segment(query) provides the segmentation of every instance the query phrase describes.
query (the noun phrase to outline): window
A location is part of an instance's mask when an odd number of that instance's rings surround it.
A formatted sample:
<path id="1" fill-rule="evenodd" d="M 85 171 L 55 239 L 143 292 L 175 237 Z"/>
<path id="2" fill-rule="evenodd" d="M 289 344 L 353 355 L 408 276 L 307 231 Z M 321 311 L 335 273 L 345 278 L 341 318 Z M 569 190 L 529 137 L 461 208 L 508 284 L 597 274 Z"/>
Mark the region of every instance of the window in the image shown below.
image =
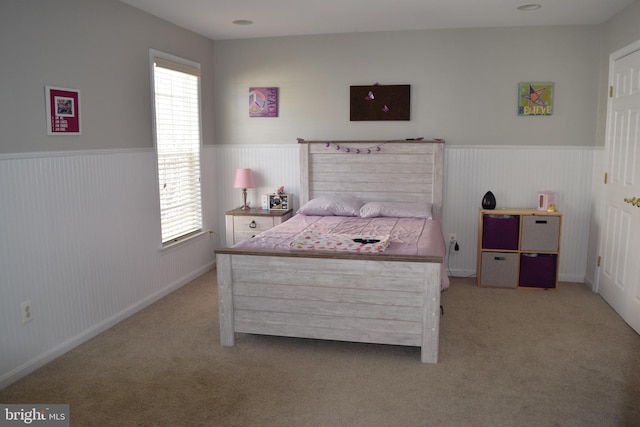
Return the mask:
<path id="1" fill-rule="evenodd" d="M 202 230 L 202 213 L 200 171 L 201 130 L 200 123 L 200 68 L 198 64 L 156 51 L 151 51 L 154 128 L 158 170 L 162 244 L 172 243 L 191 234 Z"/>

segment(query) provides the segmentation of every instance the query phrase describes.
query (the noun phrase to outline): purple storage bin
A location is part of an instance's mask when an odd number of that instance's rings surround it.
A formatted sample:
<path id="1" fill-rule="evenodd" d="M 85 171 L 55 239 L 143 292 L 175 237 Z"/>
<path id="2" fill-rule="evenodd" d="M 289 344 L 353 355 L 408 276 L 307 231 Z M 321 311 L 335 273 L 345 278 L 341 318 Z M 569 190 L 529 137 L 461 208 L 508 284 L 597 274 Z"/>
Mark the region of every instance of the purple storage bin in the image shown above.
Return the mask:
<path id="1" fill-rule="evenodd" d="M 519 287 L 544 288 L 555 288 L 556 282 L 557 254 L 533 254 L 521 253 L 519 283 Z"/>
<path id="2" fill-rule="evenodd" d="M 485 214 L 483 218 L 483 225 L 482 248 L 488 249 L 518 250 L 519 228 L 519 224 L 520 220 L 519 216 L 507 215 L 501 215 Z"/>

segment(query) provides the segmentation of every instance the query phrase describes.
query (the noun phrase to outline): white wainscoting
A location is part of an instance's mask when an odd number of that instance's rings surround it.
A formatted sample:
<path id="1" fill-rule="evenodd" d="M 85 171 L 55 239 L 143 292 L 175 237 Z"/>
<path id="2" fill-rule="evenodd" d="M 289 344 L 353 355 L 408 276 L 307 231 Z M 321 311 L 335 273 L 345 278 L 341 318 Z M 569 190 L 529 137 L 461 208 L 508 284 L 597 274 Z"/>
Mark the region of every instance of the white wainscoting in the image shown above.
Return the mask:
<path id="1" fill-rule="evenodd" d="M 13 382 L 212 268 L 215 239 L 208 233 L 172 249 L 161 249 L 155 158 L 154 149 L 0 155 L 0 355 L 0 388 Z M 215 183 L 214 149 L 210 148 L 203 152 L 205 190 Z M 28 300 L 32 302 L 33 320 L 25 325 L 21 321 L 20 303 Z M 212 224 L 216 217 L 209 200 L 205 207 L 205 220 Z"/>
<path id="2" fill-rule="evenodd" d="M 150 149 L 0 155 L 0 326 L 0 388 L 4 387 L 120 321 L 213 267 L 215 246 L 224 245 L 224 212 L 241 204 L 240 190 L 233 188 L 234 171 L 239 167 L 249 167 L 255 170 L 258 188 L 248 190 L 252 206 L 260 205 L 260 194 L 270 193 L 283 184 L 293 196 L 294 208 L 298 209 L 299 181 L 298 144 L 275 145 L 231 145 L 205 146 L 203 153 L 203 197 L 205 228 L 212 231 L 177 247 L 161 250 L 154 150 Z M 447 146 L 445 150 L 445 174 L 444 233 L 457 233 L 461 250 L 449 256 L 449 270 L 455 276 L 475 275 L 477 243 L 477 213 L 483 193 L 492 189 L 501 207 L 534 207 L 536 190 L 556 190 L 559 195 L 559 206 L 564 215 L 560 275 L 561 280 L 584 281 L 592 206 L 594 147 L 501 147 Z M 21 323 L 20 303 L 31 299 L 34 321 Z"/>
<path id="3" fill-rule="evenodd" d="M 537 191 L 549 190 L 557 192 L 557 204 L 563 219 L 559 277 L 561 281 L 583 282 L 585 277 L 593 196 L 593 167 L 596 149 L 592 147 L 448 146 L 445 152 L 445 173 L 444 234 L 456 233 L 461 250 L 457 252 L 453 251 L 449 257 L 449 269 L 453 276 L 475 276 L 478 233 L 478 213 L 483 195 L 490 190 L 494 193 L 499 208 L 535 208 Z"/>
<path id="4" fill-rule="evenodd" d="M 558 193 L 558 205 L 564 217 L 563 222 L 560 270 L 560 280 L 582 282 L 585 276 L 592 204 L 594 147 L 531 147 L 509 146 L 463 146 L 445 145 L 445 192 L 443 230 L 445 234 L 456 233 L 460 251 L 452 251 L 448 259 L 449 272 L 454 276 L 475 276 L 478 230 L 478 213 L 483 195 L 489 190 L 495 194 L 499 207 L 535 207 L 537 190 L 552 190 Z M 299 193 L 298 152 L 297 144 L 277 145 L 216 145 L 218 181 L 222 184 L 218 228 L 224 230 L 224 211 L 238 206 L 241 202 L 240 190 L 233 189 L 234 170 L 239 167 L 247 167 L 256 170 L 256 184 L 260 188 L 249 190 L 248 199 L 255 205 L 260 205 L 260 194 L 273 191 L 280 185 L 285 185 L 287 191 L 295 194 Z M 298 207 L 296 197 L 294 207 Z"/>

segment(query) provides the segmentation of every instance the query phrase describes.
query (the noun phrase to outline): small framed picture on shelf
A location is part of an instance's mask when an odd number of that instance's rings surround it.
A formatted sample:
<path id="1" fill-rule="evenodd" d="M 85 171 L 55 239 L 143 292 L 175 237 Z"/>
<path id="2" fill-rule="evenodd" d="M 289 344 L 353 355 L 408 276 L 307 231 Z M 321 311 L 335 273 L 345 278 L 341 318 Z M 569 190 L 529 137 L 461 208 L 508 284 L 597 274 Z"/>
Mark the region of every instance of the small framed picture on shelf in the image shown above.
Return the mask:
<path id="1" fill-rule="evenodd" d="M 269 194 L 269 210 L 289 210 L 289 194 L 280 193 L 282 194 Z"/>

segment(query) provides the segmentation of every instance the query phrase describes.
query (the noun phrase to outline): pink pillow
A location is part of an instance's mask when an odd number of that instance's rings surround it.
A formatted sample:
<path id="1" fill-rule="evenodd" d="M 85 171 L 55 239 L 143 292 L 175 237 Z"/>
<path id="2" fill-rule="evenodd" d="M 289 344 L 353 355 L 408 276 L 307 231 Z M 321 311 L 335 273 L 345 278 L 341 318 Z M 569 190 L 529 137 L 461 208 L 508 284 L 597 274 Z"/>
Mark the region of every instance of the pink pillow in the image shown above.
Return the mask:
<path id="1" fill-rule="evenodd" d="M 357 199 L 341 197 L 323 196 L 311 200 L 299 209 L 296 213 L 312 216 L 358 216 L 363 203 Z"/>
<path id="2" fill-rule="evenodd" d="M 432 204 L 425 201 L 418 201 L 416 202 L 370 202 L 361 207 L 360 212 L 360 216 L 364 218 L 379 217 L 401 217 L 424 218 L 432 218 Z"/>

